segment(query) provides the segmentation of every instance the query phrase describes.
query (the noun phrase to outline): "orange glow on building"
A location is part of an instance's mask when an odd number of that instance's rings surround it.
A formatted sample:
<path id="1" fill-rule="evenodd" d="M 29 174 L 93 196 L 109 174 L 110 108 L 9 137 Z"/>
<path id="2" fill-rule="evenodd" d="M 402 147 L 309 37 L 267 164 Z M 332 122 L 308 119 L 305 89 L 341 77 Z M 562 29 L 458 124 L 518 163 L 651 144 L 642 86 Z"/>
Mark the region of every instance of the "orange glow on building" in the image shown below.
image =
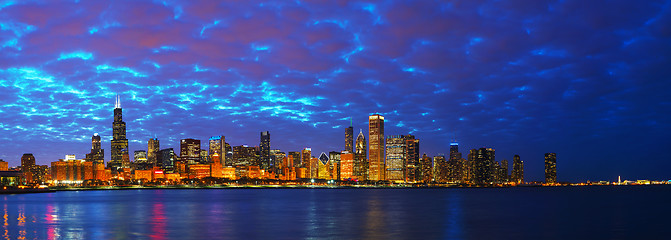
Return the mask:
<path id="1" fill-rule="evenodd" d="M 342 155 L 341 153 L 340 179 L 343 180 L 347 179 L 351 179 L 353 175 L 354 155 L 353 153 L 343 153 Z"/>

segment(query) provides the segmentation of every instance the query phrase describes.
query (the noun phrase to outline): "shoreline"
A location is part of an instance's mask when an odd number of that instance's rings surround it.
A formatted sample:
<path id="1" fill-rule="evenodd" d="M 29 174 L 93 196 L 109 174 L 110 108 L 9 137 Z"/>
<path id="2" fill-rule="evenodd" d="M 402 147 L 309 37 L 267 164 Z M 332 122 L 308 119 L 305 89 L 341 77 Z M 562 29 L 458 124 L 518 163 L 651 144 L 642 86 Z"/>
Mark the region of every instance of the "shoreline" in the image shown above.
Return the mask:
<path id="1" fill-rule="evenodd" d="M 177 185 L 172 186 L 158 187 L 130 186 L 126 187 L 91 187 L 45 188 L 38 188 L 12 189 L 0 190 L 0 195 L 9 194 L 47 193 L 62 191 L 94 191 L 117 190 L 205 190 L 212 189 L 223 190 L 246 189 L 475 189 L 498 188 L 532 188 L 555 187 L 597 187 L 620 186 L 630 187 L 643 186 L 658 186 L 656 185 L 589 185 L 583 186 L 569 185 L 549 186 L 533 185 L 511 186 L 423 186 L 419 187 L 415 186 L 336 186 L 306 185 L 285 186 L 277 185 L 255 185 L 233 186 L 229 185 L 211 186 L 199 186 Z"/>

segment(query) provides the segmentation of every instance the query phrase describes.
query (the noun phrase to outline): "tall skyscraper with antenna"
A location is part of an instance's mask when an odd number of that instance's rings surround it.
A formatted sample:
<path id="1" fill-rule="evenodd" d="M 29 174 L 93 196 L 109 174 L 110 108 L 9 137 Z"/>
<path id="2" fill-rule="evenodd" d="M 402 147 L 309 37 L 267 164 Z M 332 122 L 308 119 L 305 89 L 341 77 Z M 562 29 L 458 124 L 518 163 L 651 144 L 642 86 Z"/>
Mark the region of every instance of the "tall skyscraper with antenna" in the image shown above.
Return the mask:
<path id="1" fill-rule="evenodd" d="M 123 166 L 122 162 L 124 153 L 128 155 L 128 140 L 126 137 L 126 124 L 122 118 L 122 110 L 120 100 L 120 98 L 117 94 L 116 98 L 114 111 L 113 132 L 113 138 L 111 141 L 111 159 L 109 163 L 108 162 L 108 167 L 115 171 Z"/>
<path id="2" fill-rule="evenodd" d="M 354 141 L 353 136 L 353 128 L 351 124 L 345 131 L 345 147 L 344 151 L 346 151 L 350 153 L 354 153 L 354 149 L 353 142 Z"/>

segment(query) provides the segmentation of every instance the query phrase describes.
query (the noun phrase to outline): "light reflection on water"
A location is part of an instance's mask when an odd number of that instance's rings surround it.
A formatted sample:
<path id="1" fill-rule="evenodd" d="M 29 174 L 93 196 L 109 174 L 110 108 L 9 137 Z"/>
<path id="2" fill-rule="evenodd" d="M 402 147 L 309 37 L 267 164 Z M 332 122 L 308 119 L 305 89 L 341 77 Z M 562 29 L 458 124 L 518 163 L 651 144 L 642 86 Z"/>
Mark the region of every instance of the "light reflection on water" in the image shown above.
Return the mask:
<path id="1" fill-rule="evenodd" d="M 88 191 L 14 195 L 5 195 L 0 198 L 3 216 L 3 239 L 264 239 L 489 239 L 506 236 L 522 239 L 593 237 L 604 236 L 611 239 L 644 238 L 668 234 L 669 229 L 662 226 L 670 212 L 661 199 L 670 199 L 668 188 L 630 188 L 626 190 L 609 188 L 580 188 L 442 189 L 246 189 L 224 190 L 219 189 L 161 190 Z M 599 201 L 599 209 L 583 203 Z M 619 199 L 620 201 L 603 201 L 603 199 Z"/>

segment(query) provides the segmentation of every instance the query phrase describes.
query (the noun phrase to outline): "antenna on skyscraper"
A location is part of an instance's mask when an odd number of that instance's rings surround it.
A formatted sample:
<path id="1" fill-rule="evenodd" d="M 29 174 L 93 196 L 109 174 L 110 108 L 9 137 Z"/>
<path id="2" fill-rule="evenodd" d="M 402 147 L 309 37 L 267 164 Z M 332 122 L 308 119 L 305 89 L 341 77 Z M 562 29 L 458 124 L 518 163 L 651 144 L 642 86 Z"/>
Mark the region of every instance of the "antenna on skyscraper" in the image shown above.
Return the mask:
<path id="1" fill-rule="evenodd" d="M 350 127 L 354 126 L 353 125 L 353 121 L 351 116 L 350 118 Z"/>
<path id="2" fill-rule="evenodd" d="M 120 99 L 118 94 L 116 95 L 115 104 L 115 108 L 120 108 Z"/>

